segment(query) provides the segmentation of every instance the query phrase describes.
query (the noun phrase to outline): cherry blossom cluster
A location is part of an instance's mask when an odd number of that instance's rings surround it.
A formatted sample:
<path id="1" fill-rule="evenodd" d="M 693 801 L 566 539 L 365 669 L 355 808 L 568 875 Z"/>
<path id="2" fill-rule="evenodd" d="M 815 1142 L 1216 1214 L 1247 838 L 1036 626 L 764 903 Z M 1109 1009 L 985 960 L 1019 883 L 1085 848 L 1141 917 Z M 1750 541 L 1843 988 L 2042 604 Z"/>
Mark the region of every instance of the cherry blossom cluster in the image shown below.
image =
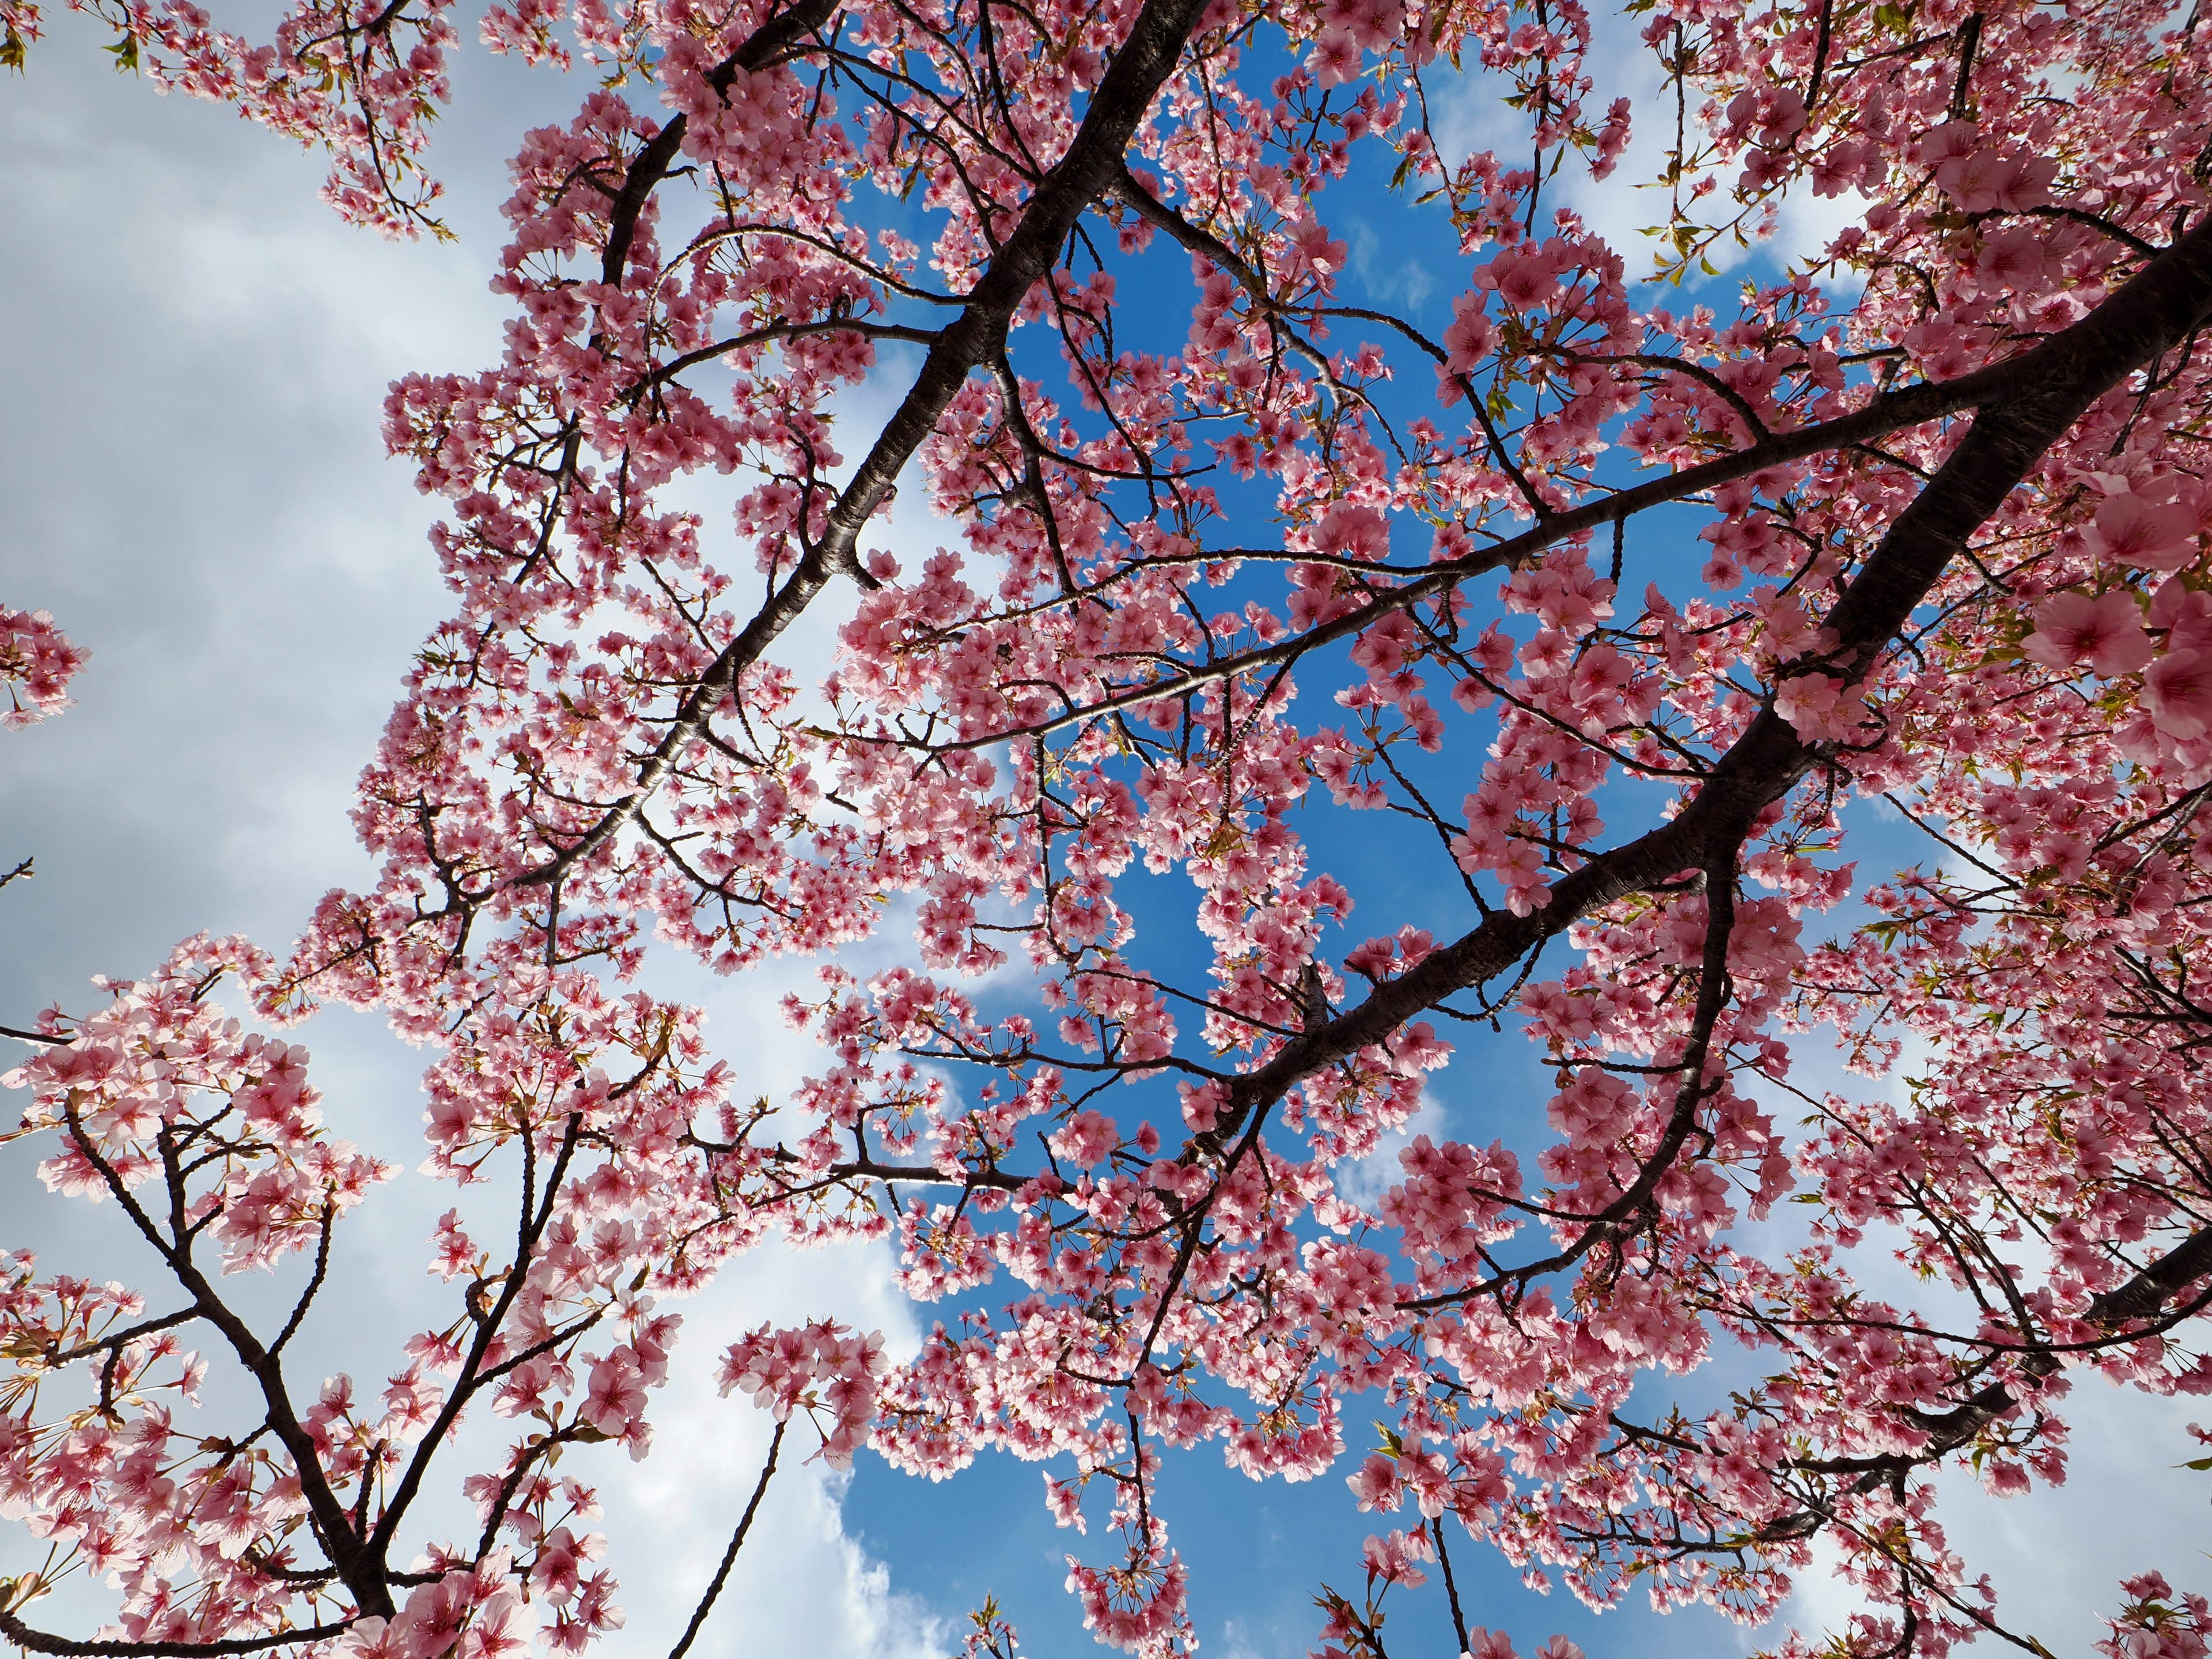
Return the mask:
<path id="1" fill-rule="evenodd" d="M 2112 1624 L 2113 1635 L 2097 1647 L 2111 1659 L 2200 1659 L 2212 1646 L 2206 1636 L 2212 1626 L 2212 1607 L 2202 1595 L 2178 1595 L 2161 1573 L 2151 1572 L 2124 1582 L 2121 1587 L 2130 1601 Z"/>
<path id="2" fill-rule="evenodd" d="M 73 1570 L 99 1574 L 125 1586 L 118 1627 L 125 1640 L 192 1641 L 208 1632 L 276 1626 L 296 1592 L 264 1567 L 288 1557 L 307 1514 L 293 1461 L 308 1443 L 296 1424 L 293 1446 L 202 1439 L 175 1425 L 194 1401 L 206 1364 L 179 1335 L 212 1297 L 191 1247 L 205 1239 L 226 1273 L 269 1267 L 299 1251 L 326 1252 L 334 1224 L 396 1171 L 326 1132 L 301 1049 L 244 1030 L 204 995 L 225 972 L 258 977 L 270 963 L 240 939 L 189 941 L 145 981 L 112 984 L 106 1006 L 73 1022 L 49 1012 L 40 1024 L 49 1041 L 3 1080 L 31 1096 L 19 1134 L 37 1136 L 51 1151 L 39 1171 L 51 1188 L 121 1205 L 173 1268 L 183 1307 L 155 1306 L 139 1291 L 60 1276 L 40 1279 L 29 1255 L 9 1257 L 0 1334 L 15 1370 L 0 1398 L 0 1481 L 12 1514 L 52 1546 L 47 1565 L 14 1583 L 6 1604 L 19 1608 Z M 164 1188 L 158 1225 L 136 1194 L 151 1182 Z"/>
<path id="3" fill-rule="evenodd" d="M 765 1325 L 730 1346 L 722 1360 L 720 1381 L 723 1395 L 740 1389 L 782 1423 L 797 1409 L 827 1414 L 830 1425 L 822 1436 L 822 1455 L 833 1468 L 849 1468 L 854 1452 L 866 1443 L 876 1413 L 878 1381 L 888 1366 L 879 1333 L 860 1334 L 825 1320 L 801 1328 L 775 1330 Z"/>
<path id="4" fill-rule="evenodd" d="M 27 612 L 0 605 L 0 690 L 8 699 L 7 707 L 0 711 L 0 728 L 20 729 L 69 708 L 73 703 L 65 689 L 91 653 L 70 642 L 45 611 Z"/>
<path id="5" fill-rule="evenodd" d="M 1067 1584 L 1101 1640 L 1154 1659 L 1191 1650 L 1194 1587 L 1156 1496 L 1164 1456 L 1207 1446 L 1253 1480 L 1335 1480 L 1377 1516 L 1359 1597 L 1327 1589 L 1321 1651 L 1380 1659 L 1382 1597 L 1423 1590 L 1469 1542 L 1601 1607 L 1630 1593 L 1767 1620 L 1823 1540 L 1865 1601 L 1838 1652 L 1934 1655 L 2010 1629 L 1938 1514 L 1936 1472 L 1969 1466 L 1999 1495 L 2063 1479 L 2070 1371 L 2159 1394 L 2212 1391 L 2197 1321 L 2212 1269 L 2202 980 L 2212 969 L 2212 42 L 2149 2 L 1765 9 L 1663 0 L 1631 14 L 1668 87 L 1659 107 L 1604 100 L 1578 0 L 1176 0 L 1036 6 L 521 0 L 483 17 L 493 48 L 600 75 L 519 143 L 493 288 L 514 308 L 499 362 L 395 384 L 384 431 L 447 512 L 432 540 L 454 611 L 418 652 L 356 801 L 374 879 L 325 897 L 283 961 L 202 940 L 82 1021 L 49 1014 L 21 1079 L 53 1186 L 116 1202 L 182 1287 L 182 1312 L 9 1262 L 15 1343 L 79 1393 L 6 1420 L 27 1516 L 120 1584 L 127 1640 L 345 1646 L 380 1659 L 584 1649 L 622 1620 L 570 1456 L 647 1454 L 686 1296 L 763 1241 L 882 1245 L 937 1322 L 910 1358 L 831 1322 L 755 1330 L 723 1348 L 721 1387 L 819 1429 L 823 1455 L 948 1479 L 993 1449 L 1043 1464 L 1048 1513 L 1086 1539 Z M 296 1050 L 215 1012 L 226 971 L 272 1028 L 331 1001 L 376 1011 L 427 1049 L 424 1176 L 457 1188 L 429 1253 L 445 1291 L 375 1403 L 333 1377 L 308 1402 L 283 1366 L 343 1217 L 390 1172 L 325 1133 Z M 418 159 L 455 23 L 398 3 L 296 13 L 254 49 L 185 6 L 106 15 L 155 75 L 335 151 L 339 210 L 385 229 L 426 222 Z M 705 1012 L 649 992 L 656 948 L 737 975 L 776 956 L 815 958 L 816 988 L 782 1005 L 821 1060 L 783 1099 L 709 1049 Z M 1434 306 L 1381 311 L 1352 280 L 1349 208 L 1382 167 L 1457 262 Z M 255 1377 L 266 1420 L 147 1472 L 165 1447 L 200 1324 Z M 1724 296 L 1691 278 L 1778 225 L 1790 191 L 1856 202 L 1856 223 Z M 1654 246 L 1616 247 L 1567 193 L 1626 166 L 1638 128 L 1662 135 Z M 300 1314 L 261 1335 L 200 1276 L 201 1241 L 233 1269 L 314 1255 Z M 2151 1577 L 2130 1582 L 2114 1653 L 2197 1652 L 2202 1609 Z M 1467 1127 L 1465 1079 L 1510 1025 L 1545 1079 Z M 1431 119 L 1446 95 L 1510 99 L 1516 143 L 1450 155 Z M 1734 1349 L 1759 1369 L 1721 1408 L 1665 1405 L 1668 1389 Z M 417 1494 L 459 1478 L 480 1534 L 416 1538 Z M 497 1462 L 453 1474 L 449 1436 L 471 1411 L 512 1421 Z M 1875 813 L 1925 843 L 1918 868 L 1860 872 Z M 932 516 L 927 550 L 887 523 L 902 487 Z M 1012 1630 L 987 1607 L 969 1650 L 1010 1655 Z M 1468 1654 L 1509 1659 L 1510 1639 L 1460 1620 Z M 1875 1287 L 1890 1253 L 1916 1273 L 1911 1301 Z M 492 1192 L 520 1194 L 514 1224 L 471 1222 Z M 1850 1086 L 1806 1080 L 1832 1040 Z"/>
<path id="6" fill-rule="evenodd" d="M 157 88 L 232 105 L 244 116 L 305 147 L 321 147 L 331 156 L 324 198 L 349 218 L 392 234 L 449 234 L 426 210 L 441 191 L 421 169 L 430 122 L 450 97 L 446 62 L 457 35 L 448 15 L 452 0 L 302 0 L 286 12 L 266 45 L 217 27 L 206 9 L 187 0 L 70 0 L 69 9 L 86 14 L 116 34 L 107 47 L 119 69 L 144 75 Z M 7 0 L 0 8 L 0 64 L 22 69 L 26 44 L 40 37 L 42 8 L 33 0 Z"/>

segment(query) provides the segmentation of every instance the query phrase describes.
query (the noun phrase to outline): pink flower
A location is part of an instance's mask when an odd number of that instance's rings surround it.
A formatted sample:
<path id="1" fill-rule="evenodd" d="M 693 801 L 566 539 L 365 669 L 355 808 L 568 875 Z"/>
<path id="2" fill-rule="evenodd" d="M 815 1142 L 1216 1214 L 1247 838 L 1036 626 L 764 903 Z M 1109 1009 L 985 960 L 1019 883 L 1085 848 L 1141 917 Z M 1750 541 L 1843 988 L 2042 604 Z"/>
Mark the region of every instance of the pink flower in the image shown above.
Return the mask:
<path id="1" fill-rule="evenodd" d="M 1103 1162 L 1113 1150 L 1119 1138 L 1115 1121 L 1092 1109 L 1079 1113 L 1052 1137 L 1054 1152 L 1079 1167 L 1089 1167 Z"/>
<path id="2" fill-rule="evenodd" d="M 64 688 L 91 653 L 74 645 L 54 626 L 51 615 L 44 611 L 26 612 L 0 605 L 0 729 L 26 726 L 73 706 Z"/>
<path id="3" fill-rule="evenodd" d="M 512 1589 L 501 1589 L 477 1605 L 459 1649 L 461 1659 L 518 1659 L 529 1650 L 530 1631 L 520 1599 Z"/>
<path id="4" fill-rule="evenodd" d="M 1453 301 L 1454 320 L 1445 331 L 1444 343 L 1448 353 L 1447 368 L 1453 374 L 1468 373 L 1493 348 L 1496 332 L 1483 310 L 1483 295 L 1478 291 L 1456 296 Z M 1450 402 L 1458 396 L 1455 386 L 1445 401 Z"/>
<path id="5" fill-rule="evenodd" d="M 382 1617 L 364 1616 L 356 1620 L 339 1642 L 339 1651 L 349 1659 L 399 1659 L 404 1650 L 401 1632 Z"/>
<path id="6" fill-rule="evenodd" d="M 454 1572 L 429 1585 L 421 1586 L 413 1591 L 394 1626 L 408 1659 L 433 1659 L 451 1649 L 458 1639 L 468 1611 L 468 1576 Z"/>
<path id="7" fill-rule="evenodd" d="M 1792 726 L 1802 739 L 1808 743 L 1826 739 L 1856 742 L 1861 735 L 1859 727 L 1868 713 L 1863 699 L 1850 693 L 1845 682 L 1826 674 L 1809 673 L 1786 678 L 1775 690 L 1774 711 Z"/>
<path id="8" fill-rule="evenodd" d="M 2144 678 L 2153 720 L 2159 729 L 2177 739 L 2187 740 L 2202 735 L 2212 723 L 2212 650 L 2185 650 L 2168 653 L 2151 666 Z"/>
<path id="9" fill-rule="evenodd" d="M 1391 1461 L 1379 1454 L 1370 1455 L 1358 1473 L 1346 1478 L 1346 1484 L 1358 1499 L 1358 1509 L 1364 1512 L 1375 1510 L 1395 1510 L 1399 1502 L 1397 1470 Z"/>
<path id="10" fill-rule="evenodd" d="M 1363 58 L 1357 44 L 1347 30 L 1325 28 L 1316 38 L 1308 62 L 1324 88 L 1339 85 L 1358 77 Z"/>
<path id="11" fill-rule="evenodd" d="M 1495 289 L 1510 307 L 1523 312 L 1548 303 L 1558 291 L 1557 268 L 1547 250 L 1507 250 L 1498 254 L 1486 269 L 1478 274 L 1478 279 Z"/>
<path id="12" fill-rule="evenodd" d="M 2045 270 L 2045 240 L 2038 229 L 2024 226 L 1990 240 L 1976 259 L 1977 272 L 1992 287 L 2025 292 L 2034 287 Z"/>
<path id="13" fill-rule="evenodd" d="M 2142 624 L 2142 614 L 2131 592 L 2122 587 L 2094 597 L 2077 592 L 2062 592 L 2045 601 L 2035 611 L 2036 630 L 2024 643 L 2024 653 L 2032 660 L 2060 672 L 2069 672 L 2086 661 L 2098 675 L 2108 678 L 2142 669 L 2150 660 L 2154 647 Z"/>
<path id="14" fill-rule="evenodd" d="M 2046 158 L 2018 158 L 1994 150 L 1984 149 L 1943 161 L 1936 170 L 1936 183 L 1951 197 L 1960 213 L 1974 214 L 2001 207 L 2015 212 L 2043 204 L 2049 199 L 2049 186 L 2057 172 L 2056 162 Z"/>
<path id="15" fill-rule="evenodd" d="M 1195 1085 L 1185 1084 L 1178 1085 L 1184 1120 L 1194 1130 L 1203 1133 L 1213 1127 L 1219 1109 L 1227 1099 L 1227 1088 L 1218 1082 Z"/>
<path id="16" fill-rule="evenodd" d="M 1364 1553 L 1370 1582 L 1378 1578 L 1387 1583 L 1417 1586 L 1425 1582 L 1426 1575 L 1413 1564 L 1418 1560 L 1433 1559 L 1433 1550 L 1424 1532 L 1394 1531 L 1384 1537 L 1370 1536 L 1364 1542 Z"/>
<path id="17" fill-rule="evenodd" d="M 2194 562 L 2197 553 L 2197 514 L 2185 504 L 2154 505 L 2132 492 L 2109 496 L 2098 510 L 2093 527 L 2084 532 L 2084 542 L 2092 550 L 2121 564 L 2170 573 Z"/>
<path id="18" fill-rule="evenodd" d="M 578 1415 L 592 1426 L 610 1436 L 620 1436 L 629 1423 L 645 1409 L 646 1398 L 641 1376 L 636 1367 L 617 1355 L 593 1364 L 586 1399 L 579 1407 Z"/>

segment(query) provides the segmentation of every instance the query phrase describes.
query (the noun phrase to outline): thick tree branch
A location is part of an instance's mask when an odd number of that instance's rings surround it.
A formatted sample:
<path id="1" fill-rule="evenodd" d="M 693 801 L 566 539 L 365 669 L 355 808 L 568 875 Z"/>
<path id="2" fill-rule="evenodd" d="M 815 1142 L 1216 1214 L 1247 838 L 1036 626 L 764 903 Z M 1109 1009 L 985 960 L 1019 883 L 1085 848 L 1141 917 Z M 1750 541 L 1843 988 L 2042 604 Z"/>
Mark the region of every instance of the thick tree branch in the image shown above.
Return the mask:
<path id="1" fill-rule="evenodd" d="M 0 1610 L 0 1638 L 30 1651 L 62 1656 L 65 1659 L 219 1659 L 224 1656 L 246 1655 L 325 1640 L 343 1634 L 352 1625 L 352 1620 L 270 1633 L 263 1637 L 200 1643 L 150 1640 L 101 1641 L 79 1640 L 57 1636 L 27 1626 L 12 1613 Z"/>
<path id="2" fill-rule="evenodd" d="M 1979 410 L 1972 431 L 1892 526 L 1826 619 L 1838 642 L 1824 664 L 1850 685 L 1860 683 L 1972 534 L 2081 415 L 2101 397 L 2212 318 L 2212 221 L 2208 221 L 2110 296 L 2095 312 L 2019 357 L 1956 381 L 1923 388 L 1931 398 L 1973 392 L 1954 406 Z M 1425 1010 L 1499 973 L 1542 941 L 1613 901 L 1732 854 L 1760 811 L 1785 794 L 1822 757 L 1770 707 L 1723 756 L 1678 817 L 1619 848 L 1600 854 L 1552 886 L 1548 905 L 1524 917 L 1500 912 L 1372 993 L 1356 1007 L 1288 1042 L 1268 1063 L 1235 1083 L 1215 1135 L 1225 1143 L 1249 1113 L 1273 1102 L 1304 1079 L 1375 1043 Z M 1832 434 L 1856 416 L 1814 428 Z"/>

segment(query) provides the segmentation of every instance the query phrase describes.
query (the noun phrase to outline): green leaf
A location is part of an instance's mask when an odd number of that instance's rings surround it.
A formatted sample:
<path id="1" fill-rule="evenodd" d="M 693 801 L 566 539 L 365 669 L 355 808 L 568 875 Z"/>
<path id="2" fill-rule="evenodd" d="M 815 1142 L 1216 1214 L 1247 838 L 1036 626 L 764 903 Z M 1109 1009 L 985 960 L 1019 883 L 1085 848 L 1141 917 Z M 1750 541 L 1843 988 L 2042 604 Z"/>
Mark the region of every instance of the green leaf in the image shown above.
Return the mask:
<path id="1" fill-rule="evenodd" d="M 139 67 L 138 46 L 135 36 L 127 33 L 116 41 L 103 49 L 115 57 L 117 71 L 136 73 Z"/>

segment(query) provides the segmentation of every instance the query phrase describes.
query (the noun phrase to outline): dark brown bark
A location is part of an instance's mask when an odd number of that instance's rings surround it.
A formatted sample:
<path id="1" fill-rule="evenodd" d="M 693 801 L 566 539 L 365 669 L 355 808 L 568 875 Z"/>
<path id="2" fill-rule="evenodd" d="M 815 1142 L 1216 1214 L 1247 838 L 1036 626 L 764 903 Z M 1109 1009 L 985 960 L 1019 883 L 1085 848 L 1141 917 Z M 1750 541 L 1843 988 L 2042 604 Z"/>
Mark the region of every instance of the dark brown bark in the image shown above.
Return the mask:
<path id="1" fill-rule="evenodd" d="M 79 1640 L 56 1636 L 27 1626 L 12 1613 L 0 1610 L 0 1638 L 29 1651 L 78 1659 L 220 1659 L 267 1651 L 276 1648 L 329 1638 L 343 1634 L 351 1625 L 351 1620 L 273 1633 L 264 1637 L 203 1643 Z"/>

